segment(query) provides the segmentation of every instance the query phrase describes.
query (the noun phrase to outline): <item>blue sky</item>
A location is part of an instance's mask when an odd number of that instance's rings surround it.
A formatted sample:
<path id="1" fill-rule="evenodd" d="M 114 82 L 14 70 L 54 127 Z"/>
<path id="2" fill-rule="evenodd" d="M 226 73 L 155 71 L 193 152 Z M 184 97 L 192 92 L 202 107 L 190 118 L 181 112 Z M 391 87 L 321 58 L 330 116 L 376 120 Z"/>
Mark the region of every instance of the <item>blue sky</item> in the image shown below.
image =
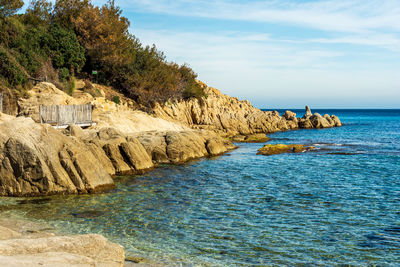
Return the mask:
<path id="1" fill-rule="evenodd" d="M 145 44 L 154 44 L 167 55 L 167 59 L 179 63 L 187 63 L 199 74 L 199 79 L 227 94 L 249 100 L 256 106 L 262 108 L 302 108 L 307 104 L 314 108 L 400 108 L 400 0 L 345 0 L 314 1 L 310 0 L 294 1 L 280 0 L 262 1 L 217 0 L 115 0 L 116 4 L 123 9 L 123 13 L 131 22 L 131 32 Z M 106 2 L 97 0 L 92 2 L 99 5 Z"/>

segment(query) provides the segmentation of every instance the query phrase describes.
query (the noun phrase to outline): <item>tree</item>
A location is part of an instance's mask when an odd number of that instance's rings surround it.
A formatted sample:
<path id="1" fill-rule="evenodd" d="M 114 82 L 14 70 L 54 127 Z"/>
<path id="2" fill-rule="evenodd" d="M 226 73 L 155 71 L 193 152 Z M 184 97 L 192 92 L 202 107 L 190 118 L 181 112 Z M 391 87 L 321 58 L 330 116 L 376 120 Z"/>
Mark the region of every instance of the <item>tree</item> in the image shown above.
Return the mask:
<path id="1" fill-rule="evenodd" d="M 0 18 L 4 18 L 12 15 L 16 13 L 24 4 L 25 3 L 21 0 L 0 0 Z"/>
<path id="2" fill-rule="evenodd" d="M 90 59 L 91 66 L 96 68 L 100 65 L 111 68 L 125 64 L 129 64 L 133 60 L 135 39 L 129 34 L 129 20 L 121 15 L 121 9 L 115 6 L 114 1 L 110 1 L 100 8 L 91 6 L 85 7 L 75 21 L 75 30 L 79 39 L 80 43 L 84 46 L 87 51 L 87 55 Z"/>
<path id="3" fill-rule="evenodd" d="M 53 18 L 53 22 L 54 22 L 66 28 L 73 29 L 74 27 L 74 22 L 81 14 L 83 10 L 89 7 L 94 7 L 89 0 L 56 0 L 52 14 Z"/>
<path id="4" fill-rule="evenodd" d="M 43 43 L 49 48 L 49 54 L 52 58 L 53 66 L 58 69 L 66 68 L 72 75 L 75 72 L 79 72 L 85 63 L 84 48 L 80 45 L 76 36 L 72 30 L 65 29 L 57 24 L 53 24 L 55 25 L 51 25 L 49 32 L 50 34 L 49 39 Z"/>
<path id="5" fill-rule="evenodd" d="M 25 14 L 26 20 L 27 20 L 32 24 L 37 24 L 43 22 L 50 22 L 52 10 L 53 8 L 52 3 L 45 0 L 31 0 L 31 1 L 27 9 Z"/>

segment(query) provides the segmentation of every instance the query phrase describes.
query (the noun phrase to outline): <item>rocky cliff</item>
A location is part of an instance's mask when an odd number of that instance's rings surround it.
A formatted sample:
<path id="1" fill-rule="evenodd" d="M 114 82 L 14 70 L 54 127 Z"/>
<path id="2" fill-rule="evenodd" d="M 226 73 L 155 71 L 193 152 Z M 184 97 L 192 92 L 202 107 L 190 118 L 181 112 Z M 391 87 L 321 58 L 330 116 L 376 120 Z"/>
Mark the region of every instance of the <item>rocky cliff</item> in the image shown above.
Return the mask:
<path id="1" fill-rule="evenodd" d="M 327 115 L 322 116 L 317 113 L 313 115 L 309 109 L 302 118 L 297 118 L 295 113 L 288 111 L 282 116 L 276 111 L 263 111 L 252 106 L 248 100 L 241 101 L 234 97 L 222 94 L 219 90 L 202 84 L 207 95 L 207 98 L 184 100 L 176 100 L 163 104 L 156 104 L 153 110 L 154 114 L 158 117 L 183 123 L 189 127 L 212 130 L 221 134 L 229 136 L 240 134 L 241 135 L 247 135 L 257 133 L 269 133 L 301 128 L 326 128 L 330 127 L 341 126 L 341 123 L 338 117 Z"/>
<path id="2" fill-rule="evenodd" d="M 111 176 L 117 174 L 140 173 L 153 168 L 157 163 L 182 163 L 194 158 L 217 155 L 234 148 L 233 144 L 218 136 L 203 131 L 185 130 L 187 131 L 144 132 L 133 134 L 126 134 L 113 127 L 104 127 L 98 130 L 94 129 L 83 130 L 79 127 L 72 125 L 63 132 L 59 131 L 48 125 L 35 123 L 32 119 L 23 117 L 13 118 L 7 117 L 6 121 L 0 124 L 0 196 L 31 196 L 59 194 L 91 193 L 115 186 Z"/>
<path id="3" fill-rule="evenodd" d="M 233 139 L 251 142 L 267 140 L 265 135 L 254 135 L 256 133 L 266 133 L 299 128 L 322 128 L 340 126 L 340 120 L 335 116 L 312 114 L 308 108 L 303 118 L 297 118 L 293 112 L 288 111 L 281 117 L 277 111 L 262 111 L 254 107 L 247 101 L 240 101 L 236 98 L 224 95 L 216 89 L 204 86 L 208 96 L 207 98 L 174 101 L 163 105 L 156 105 L 152 116 L 139 110 L 132 110 L 129 104 L 117 104 L 102 97 L 94 97 L 81 91 L 77 97 L 70 97 L 49 83 L 40 83 L 29 92 L 30 98 L 18 100 L 20 118 L 0 114 L 0 196 L 34 196 L 39 195 L 89 193 L 106 189 L 115 186 L 112 176 L 117 174 L 140 173 L 153 168 L 160 163 L 181 163 L 199 157 L 218 155 L 236 147 L 222 136 L 253 135 L 249 137 Z M 93 117 L 96 124 L 88 129 L 84 130 L 72 124 L 65 131 L 56 130 L 49 125 L 38 123 L 38 105 L 82 104 L 87 102 L 94 104 Z"/>

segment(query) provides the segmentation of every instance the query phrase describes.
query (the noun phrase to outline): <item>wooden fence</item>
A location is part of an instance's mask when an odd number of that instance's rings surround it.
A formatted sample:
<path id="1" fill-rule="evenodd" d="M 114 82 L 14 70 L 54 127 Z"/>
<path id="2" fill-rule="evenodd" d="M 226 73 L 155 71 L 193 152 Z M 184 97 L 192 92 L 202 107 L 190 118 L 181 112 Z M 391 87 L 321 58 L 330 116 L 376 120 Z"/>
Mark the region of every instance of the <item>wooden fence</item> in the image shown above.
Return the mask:
<path id="1" fill-rule="evenodd" d="M 39 106 L 39 117 L 41 123 L 47 123 L 52 125 L 58 128 L 65 128 L 69 125 L 74 124 L 81 126 L 92 126 L 92 104 L 85 104 L 83 105 L 66 105 L 44 106 Z"/>
<path id="2" fill-rule="evenodd" d="M 3 95 L 4 94 L 0 93 L 0 112 L 3 112 Z"/>

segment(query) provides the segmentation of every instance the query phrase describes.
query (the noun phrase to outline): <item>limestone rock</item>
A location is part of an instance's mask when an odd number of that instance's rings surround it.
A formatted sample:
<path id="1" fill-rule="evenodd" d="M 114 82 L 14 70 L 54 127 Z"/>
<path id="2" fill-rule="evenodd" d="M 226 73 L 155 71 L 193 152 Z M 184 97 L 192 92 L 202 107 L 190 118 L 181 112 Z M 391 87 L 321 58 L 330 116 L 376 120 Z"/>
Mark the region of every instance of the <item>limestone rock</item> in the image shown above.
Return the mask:
<path id="1" fill-rule="evenodd" d="M 153 162 L 158 163 L 168 163 L 170 162 L 167 154 L 166 151 L 167 144 L 165 138 L 165 133 L 157 132 L 147 132 L 136 136 L 136 137 L 143 146 L 150 157 L 152 158 Z"/>
<path id="2" fill-rule="evenodd" d="M 181 100 L 172 100 L 162 104 L 156 104 L 153 111 L 156 116 L 164 119 L 182 123 L 195 129 L 206 129 L 211 130 L 223 136 L 244 136 L 259 133 L 274 133 L 272 132 L 291 130 L 301 128 L 314 128 L 313 124 L 308 120 L 312 115 L 310 108 L 306 105 L 306 113 L 302 120 L 296 118 L 296 114 L 290 111 L 286 111 L 284 115 L 280 116 L 278 111 L 263 111 L 254 107 L 247 101 L 241 101 L 234 97 L 231 97 L 223 94 L 215 88 L 208 87 L 200 82 L 208 98 Z M 327 125 L 322 123 L 319 126 Z"/>
<path id="3" fill-rule="evenodd" d="M 85 134 L 81 127 L 73 124 L 70 124 L 65 131 L 68 135 L 77 137 L 78 138 L 82 138 L 86 135 Z"/>
<path id="4" fill-rule="evenodd" d="M 237 135 L 231 138 L 231 140 L 235 142 L 254 143 L 262 143 L 266 142 L 270 140 L 271 139 L 264 134 L 262 133 L 258 134 L 253 134 L 245 136 L 243 135 Z"/>
<path id="5" fill-rule="evenodd" d="M 117 174 L 127 174 L 133 171 L 131 168 L 125 160 L 123 156 L 121 155 L 120 150 L 120 145 L 116 143 L 110 143 L 105 145 L 104 144 L 103 148 L 107 156 L 110 160 L 114 167 Z"/>
<path id="6" fill-rule="evenodd" d="M 334 123 L 336 127 L 341 127 L 342 125 L 341 121 L 340 120 L 337 116 L 333 115 L 331 115 L 331 118 Z"/>
<path id="7" fill-rule="evenodd" d="M 308 117 L 306 118 L 302 117 L 304 118 L 302 118 L 298 120 L 298 124 L 299 128 L 306 129 L 310 129 L 314 127 L 312 123 Z"/>
<path id="8" fill-rule="evenodd" d="M 331 116 L 330 116 L 327 114 L 326 114 L 322 117 L 329 123 L 330 127 L 334 127 L 335 126 L 335 122 L 332 120 Z"/>
<path id="9" fill-rule="evenodd" d="M 297 114 L 291 111 L 287 110 L 284 114 L 283 116 L 286 120 L 290 120 L 294 121 L 297 120 L 296 115 Z"/>
<path id="10" fill-rule="evenodd" d="M 108 174 L 113 175 L 117 174 L 116 173 L 116 171 L 111 161 L 107 156 L 102 148 L 94 143 L 90 142 L 86 144 L 89 149 L 95 157 L 97 159 L 98 163 L 102 165 L 105 170 L 106 170 Z"/>
<path id="11" fill-rule="evenodd" d="M 224 143 L 217 139 L 211 139 L 206 141 L 206 148 L 209 155 L 214 156 L 222 154 L 226 152 L 227 151 L 226 147 Z"/>
<path id="12" fill-rule="evenodd" d="M 310 106 L 307 106 L 305 107 L 306 111 L 303 117 L 304 118 L 308 118 L 312 116 L 312 113 L 310 108 L 308 107 Z"/>
<path id="13" fill-rule="evenodd" d="M 183 132 L 179 133 L 175 132 L 167 132 L 165 139 L 167 144 L 166 152 L 169 158 L 172 163 L 178 163 L 185 162 L 191 159 L 198 158 L 208 155 L 208 153 L 205 146 L 206 140 L 193 132 Z"/>
<path id="14" fill-rule="evenodd" d="M 124 251 L 122 246 L 107 241 L 107 239 L 100 235 L 90 234 L 91 235 L 68 236 L 57 236 L 37 238 L 32 239 L 28 238 L 20 238 L 4 240 L 0 240 L 0 266 L 99 266 L 122 267 L 124 264 Z"/>
<path id="15" fill-rule="evenodd" d="M 135 138 L 131 137 L 127 139 L 129 142 L 122 143 L 120 146 L 121 147 L 121 151 L 125 154 L 125 157 L 129 159 L 129 163 L 133 166 L 136 171 L 140 171 L 141 172 L 147 170 L 148 170 L 154 167 L 154 165 L 151 158 L 148 154 L 147 152 L 140 142 Z"/>
<path id="16" fill-rule="evenodd" d="M 297 153 L 306 151 L 314 149 L 314 147 L 297 144 L 292 144 L 288 145 L 282 144 L 274 144 L 276 145 L 270 144 L 266 144 L 263 148 L 259 149 L 257 154 L 268 155 L 272 155 L 286 153 Z"/>
<path id="17" fill-rule="evenodd" d="M 92 153 L 88 150 L 83 142 L 75 138 L 69 137 L 47 125 L 36 124 L 31 118 L 19 117 L 0 124 L 0 196 L 22 196 L 94 192 L 108 187 L 112 187 L 114 183 L 110 176 L 98 162 Z"/>
<path id="18" fill-rule="evenodd" d="M 182 163 L 191 159 L 209 156 L 213 156 L 221 154 L 236 147 L 229 141 L 209 131 L 197 131 L 191 130 L 179 132 L 174 131 L 162 133 L 158 132 L 151 132 L 143 133 L 135 136 L 145 149 L 155 163 Z"/>
<path id="19" fill-rule="evenodd" d="M 314 128 L 328 128 L 333 126 L 323 117 L 318 113 L 314 113 L 314 115 L 313 115 L 309 118 Z"/>
<path id="20" fill-rule="evenodd" d="M 21 236 L 21 234 L 11 229 L 4 227 L 0 225 L 0 240 L 10 239 L 17 238 Z"/>

